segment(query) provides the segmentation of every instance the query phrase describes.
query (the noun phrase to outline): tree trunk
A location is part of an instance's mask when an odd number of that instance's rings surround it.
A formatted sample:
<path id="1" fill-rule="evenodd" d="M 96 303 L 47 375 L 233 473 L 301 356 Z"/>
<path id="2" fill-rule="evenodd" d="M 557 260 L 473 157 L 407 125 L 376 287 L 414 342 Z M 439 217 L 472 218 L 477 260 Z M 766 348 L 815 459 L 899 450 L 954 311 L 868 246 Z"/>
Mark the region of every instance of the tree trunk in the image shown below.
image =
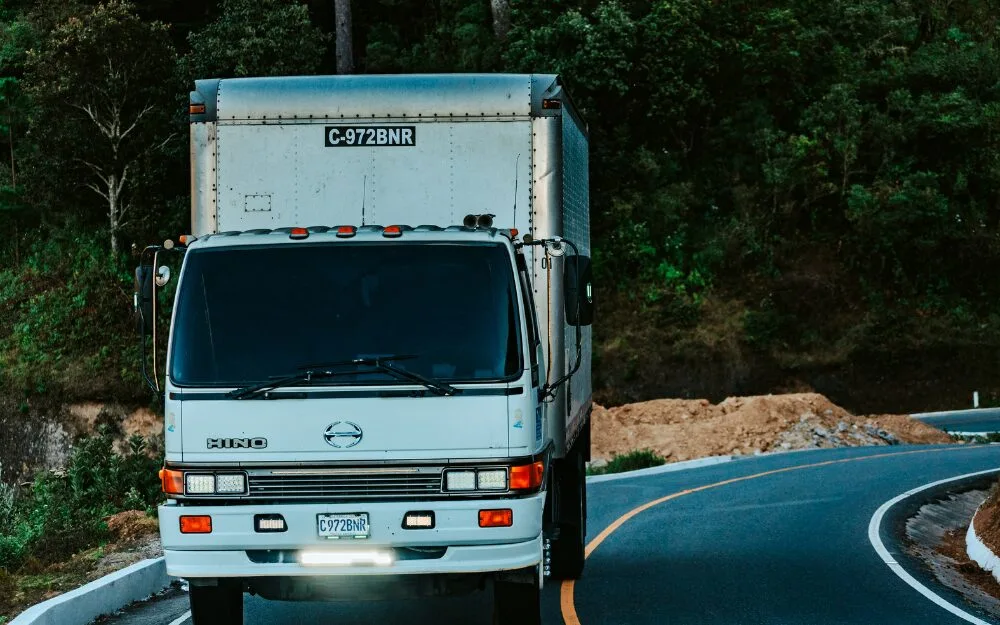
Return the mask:
<path id="1" fill-rule="evenodd" d="M 336 25 L 336 68 L 338 74 L 351 74 L 354 70 L 351 5 L 350 0 L 334 0 Z"/>
<path id="2" fill-rule="evenodd" d="M 14 136 L 13 116 L 9 109 L 8 111 L 8 122 L 9 136 L 10 158 L 11 180 L 11 187 L 16 190 L 16 178 L 15 159 Z"/>
<path id="3" fill-rule="evenodd" d="M 510 15 L 509 0 L 490 0 L 493 22 L 493 28 L 495 36 L 499 40 L 505 40 L 510 29 Z"/>
<path id="4" fill-rule="evenodd" d="M 116 183 L 117 181 L 116 176 L 112 174 L 109 178 L 108 191 L 110 238 L 111 248 L 113 255 L 117 255 L 118 249 L 119 208 L 119 200 Z"/>

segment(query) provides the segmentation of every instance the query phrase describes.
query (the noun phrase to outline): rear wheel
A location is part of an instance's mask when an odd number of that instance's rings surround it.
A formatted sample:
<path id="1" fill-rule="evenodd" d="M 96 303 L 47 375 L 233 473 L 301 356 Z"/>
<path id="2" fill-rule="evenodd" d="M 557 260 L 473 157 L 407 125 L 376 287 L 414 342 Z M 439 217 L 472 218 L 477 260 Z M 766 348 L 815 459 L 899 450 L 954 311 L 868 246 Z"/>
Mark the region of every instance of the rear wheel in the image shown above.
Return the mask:
<path id="1" fill-rule="evenodd" d="M 557 476 L 560 501 L 559 511 L 560 515 L 558 539 L 551 543 L 551 576 L 556 579 L 578 579 L 582 574 L 585 562 L 586 508 L 586 488 L 585 461 L 582 453 L 577 448 L 564 461 L 562 474 Z"/>
<path id="2" fill-rule="evenodd" d="M 541 614 L 540 597 L 541 593 L 540 582 L 537 572 L 532 572 L 533 583 L 523 583 L 504 581 L 494 581 L 494 596 L 493 625 L 541 625 Z"/>
<path id="3" fill-rule="evenodd" d="M 217 586 L 207 586 L 191 585 L 189 594 L 193 625 L 243 625 L 243 595 L 242 586 L 239 580 L 220 579 Z"/>

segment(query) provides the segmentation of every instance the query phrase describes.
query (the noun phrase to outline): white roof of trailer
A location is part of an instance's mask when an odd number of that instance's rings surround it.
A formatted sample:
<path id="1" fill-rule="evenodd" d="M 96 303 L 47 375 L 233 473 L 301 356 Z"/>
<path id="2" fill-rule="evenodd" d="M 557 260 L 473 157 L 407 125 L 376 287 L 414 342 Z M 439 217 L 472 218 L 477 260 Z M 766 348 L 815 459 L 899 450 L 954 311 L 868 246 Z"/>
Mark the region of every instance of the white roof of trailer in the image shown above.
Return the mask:
<path id="1" fill-rule="evenodd" d="M 493 116 L 527 116 L 541 113 L 541 100 L 545 97 L 558 97 L 561 91 L 556 75 L 532 74 L 423 74 L 419 75 L 366 75 L 275 77 L 198 80 L 191 101 L 200 100 L 206 104 L 208 121 L 312 118 L 339 119 Z"/>

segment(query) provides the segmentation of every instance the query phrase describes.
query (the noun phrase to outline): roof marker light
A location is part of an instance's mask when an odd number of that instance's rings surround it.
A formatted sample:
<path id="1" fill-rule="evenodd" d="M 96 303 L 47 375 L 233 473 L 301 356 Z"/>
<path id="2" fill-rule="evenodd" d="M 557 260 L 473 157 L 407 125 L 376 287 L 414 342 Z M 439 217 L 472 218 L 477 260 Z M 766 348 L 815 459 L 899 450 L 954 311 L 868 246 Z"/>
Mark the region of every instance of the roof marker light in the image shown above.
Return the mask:
<path id="1" fill-rule="evenodd" d="M 349 238 L 355 236 L 358 229 L 354 226 L 344 225 L 346 226 L 339 226 L 336 230 L 336 236 L 339 238 Z"/>
<path id="2" fill-rule="evenodd" d="M 306 228 L 298 227 L 293 227 L 290 231 L 289 238 L 295 240 L 299 240 L 307 238 L 309 236 L 309 232 Z"/>
<path id="3" fill-rule="evenodd" d="M 384 227 L 383 232 L 383 236 L 389 238 L 396 238 L 402 236 L 402 230 L 401 226 L 395 225 Z"/>

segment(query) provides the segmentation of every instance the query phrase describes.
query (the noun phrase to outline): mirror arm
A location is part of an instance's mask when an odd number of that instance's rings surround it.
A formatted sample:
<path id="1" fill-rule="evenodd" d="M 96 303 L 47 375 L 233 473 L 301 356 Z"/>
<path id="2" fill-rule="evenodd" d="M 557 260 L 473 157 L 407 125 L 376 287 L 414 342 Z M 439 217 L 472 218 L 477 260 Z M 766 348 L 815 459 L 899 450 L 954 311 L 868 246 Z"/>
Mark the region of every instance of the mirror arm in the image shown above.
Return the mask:
<path id="1" fill-rule="evenodd" d="M 141 325 L 140 336 L 141 364 L 141 372 L 144 379 L 151 391 L 162 399 L 163 392 L 159 384 L 156 358 L 157 354 L 156 325 L 157 290 L 156 275 L 158 264 L 158 257 L 160 252 L 185 251 L 180 249 L 155 245 L 157 246 L 147 246 L 139 255 L 140 265 L 147 254 L 153 253 L 151 269 L 153 273 L 150 277 L 152 284 L 152 319 L 147 320 L 142 313 L 142 305 L 138 307 Z M 147 323 L 151 324 L 152 336 L 153 375 L 150 377 L 147 366 L 146 335 L 144 329 Z"/>
<path id="2" fill-rule="evenodd" d="M 151 322 L 143 314 L 143 307 L 141 303 L 141 293 L 137 293 L 136 298 L 137 311 L 140 321 L 140 332 L 139 330 L 140 345 L 141 373 L 147 385 L 153 393 L 158 394 L 159 392 L 158 386 L 148 373 L 147 364 L 146 336 L 145 329 L 146 325 Z M 154 253 L 154 262 L 155 263 L 155 255 L 160 248 L 159 246 L 148 246 L 139 254 L 139 262 L 141 267 L 145 257 L 150 253 Z M 149 266 L 155 269 L 155 264 Z"/>
<path id="3" fill-rule="evenodd" d="M 576 349 L 576 362 L 569 372 L 559 378 L 551 383 L 547 383 L 541 388 L 542 398 L 553 398 L 558 387 L 570 380 L 580 369 L 582 362 L 582 330 L 580 325 L 576 323 L 575 327 Z M 539 241 L 543 245 L 548 242 L 563 243 L 568 245 L 572 248 L 574 253 L 573 260 L 577 265 L 577 275 L 579 275 L 579 258 L 580 256 L 578 248 L 572 241 L 559 237 L 555 237 Z M 580 302 L 578 297 L 575 303 L 577 310 L 576 318 L 579 318 L 580 308 Z M 535 244 L 533 240 L 530 244 Z M 567 258 L 564 262 L 568 262 Z"/>

